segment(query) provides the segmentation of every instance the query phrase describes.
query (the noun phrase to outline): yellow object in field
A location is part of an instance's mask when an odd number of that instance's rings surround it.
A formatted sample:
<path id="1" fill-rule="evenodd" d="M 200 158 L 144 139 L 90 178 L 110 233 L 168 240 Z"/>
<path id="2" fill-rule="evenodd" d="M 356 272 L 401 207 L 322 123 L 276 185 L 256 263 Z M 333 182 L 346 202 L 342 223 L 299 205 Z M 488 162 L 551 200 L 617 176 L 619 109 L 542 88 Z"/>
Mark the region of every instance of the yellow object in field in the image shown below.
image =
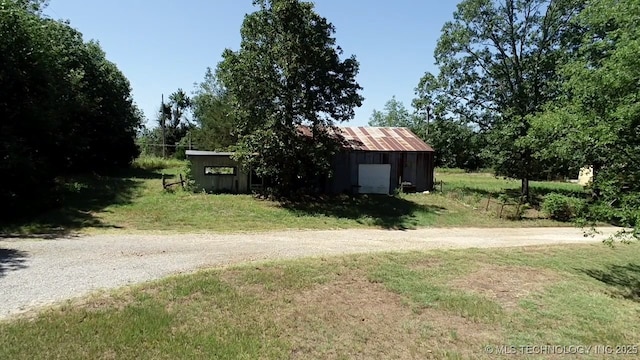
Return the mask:
<path id="1" fill-rule="evenodd" d="M 579 174 L 578 181 L 579 184 L 585 186 L 592 181 L 593 177 L 593 167 L 591 166 L 589 167 L 585 167 L 581 169 Z"/>

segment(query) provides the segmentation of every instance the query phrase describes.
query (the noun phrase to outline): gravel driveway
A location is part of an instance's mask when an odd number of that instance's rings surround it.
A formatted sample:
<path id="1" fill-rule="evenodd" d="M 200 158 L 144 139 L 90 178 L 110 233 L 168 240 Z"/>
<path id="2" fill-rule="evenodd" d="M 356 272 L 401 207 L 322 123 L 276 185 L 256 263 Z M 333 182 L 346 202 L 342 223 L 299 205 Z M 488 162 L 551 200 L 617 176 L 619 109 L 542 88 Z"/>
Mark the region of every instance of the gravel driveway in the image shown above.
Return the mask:
<path id="1" fill-rule="evenodd" d="M 164 235 L 153 234 L 137 235 L 96 235 L 48 240 L 30 239 L 0 239 L 0 319 L 36 308 L 102 289 L 113 288 L 198 269 L 257 260 L 382 251 L 423 250 L 442 248 L 503 247 L 598 242 L 614 232 L 614 228 L 602 229 L 603 234 L 593 238 L 586 238 L 577 228 L 541 228 L 485 229 L 462 228 L 458 229 L 425 229 L 406 231 L 367 230 L 293 231 L 253 234 L 186 234 Z"/>

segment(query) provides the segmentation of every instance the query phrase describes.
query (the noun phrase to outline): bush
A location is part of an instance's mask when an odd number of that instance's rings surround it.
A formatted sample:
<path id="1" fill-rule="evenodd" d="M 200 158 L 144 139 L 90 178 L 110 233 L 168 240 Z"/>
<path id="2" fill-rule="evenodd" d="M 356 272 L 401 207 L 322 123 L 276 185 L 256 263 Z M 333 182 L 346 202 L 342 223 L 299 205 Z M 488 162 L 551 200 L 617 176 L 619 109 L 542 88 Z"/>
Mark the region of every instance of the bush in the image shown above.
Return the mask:
<path id="1" fill-rule="evenodd" d="M 199 189 L 193 177 L 191 164 L 189 161 L 185 161 L 183 167 L 180 171 L 185 175 L 184 179 L 186 182 L 184 188 L 186 191 L 193 192 L 197 192 L 201 190 L 202 189 Z"/>
<path id="2" fill-rule="evenodd" d="M 551 193 L 546 195 L 542 204 L 542 210 L 552 219 L 560 221 L 570 221 L 582 215 L 586 208 L 586 204 L 584 200 L 571 197 L 556 193 Z"/>

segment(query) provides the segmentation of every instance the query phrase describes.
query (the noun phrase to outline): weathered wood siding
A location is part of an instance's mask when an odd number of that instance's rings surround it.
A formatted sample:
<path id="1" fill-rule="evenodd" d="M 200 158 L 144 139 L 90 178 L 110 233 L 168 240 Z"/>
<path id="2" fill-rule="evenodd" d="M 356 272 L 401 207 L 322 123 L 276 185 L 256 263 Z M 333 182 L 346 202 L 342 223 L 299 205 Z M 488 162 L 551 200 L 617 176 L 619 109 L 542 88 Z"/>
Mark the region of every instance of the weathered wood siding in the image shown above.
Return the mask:
<path id="1" fill-rule="evenodd" d="M 358 165 L 363 164 L 391 164 L 389 194 L 400 186 L 400 182 L 410 182 L 416 187 L 416 191 L 420 192 L 432 189 L 434 184 L 433 152 L 387 152 L 352 151 L 339 153 L 333 160 L 333 177 L 327 182 L 326 191 L 333 194 L 346 193 L 358 193 Z M 195 155 L 187 157 L 191 163 L 192 175 L 198 188 L 208 192 L 250 193 L 250 178 L 248 173 L 242 172 L 239 164 L 227 155 Z M 205 175 L 206 166 L 227 166 L 236 168 L 236 175 Z"/>
<path id="2" fill-rule="evenodd" d="M 227 155 L 199 155 L 197 156 L 187 156 L 191 164 L 191 172 L 196 185 L 201 191 L 214 192 L 249 193 L 249 176 L 247 172 L 242 172 L 239 164 Z M 235 167 L 236 171 L 235 175 L 205 175 L 205 169 L 208 166 L 222 166 Z"/>
<path id="3" fill-rule="evenodd" d="M 401 182 L 410 182 L 416 186 L 416 191 L 422 192 L 423 191 L 432 190 L 434 178 L 433 152 L 376 152 L 352 151 L 338 154 L 333 162 L 333 176 L 329 183 L 327 190 L 332 193 L 358 193 L 358 165 L 363 164 L 391 164 L 390 181 L 390 187 L 389 192 L 391 193 L 399 186 Z"/>

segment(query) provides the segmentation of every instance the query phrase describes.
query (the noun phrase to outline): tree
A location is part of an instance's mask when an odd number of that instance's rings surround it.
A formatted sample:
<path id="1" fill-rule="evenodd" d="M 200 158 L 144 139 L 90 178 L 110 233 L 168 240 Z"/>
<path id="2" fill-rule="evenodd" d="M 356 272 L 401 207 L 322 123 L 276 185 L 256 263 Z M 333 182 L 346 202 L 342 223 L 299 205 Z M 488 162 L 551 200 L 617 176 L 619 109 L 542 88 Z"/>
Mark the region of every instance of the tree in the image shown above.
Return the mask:
<path id="1" fill-rule="evenodd" d="M 429 130 L 425 140 L 435 149 L 435 165 L 439 167 L 456 168 L 472 171 L 483 168 L 485 164 L 483 155 L 486 144 L 485 135 L 476 131 L 470 126 L 459 121 L 436 118 L 429 126 Z"/>
<path id="2" fill-rule="evenodd" d="M 209 67 L 206 72 L 204 81 L 200 83 L 195 91 L 192 101 L 193 114 L 196 128 L 192 129 L 193 140 L 197 145 L 198 149 L 203 150 L 229 150 L 229 148 L 237 143 L 237 138 L 234 131 L 235 121 L 229 94 L 216 77 Z"/>
<path id="3" fill-rule="evenodd" d="M 530 115 L 540 113 L 545 105 L 560 93 L 560 78 L 557 68 L 566 61 L 572 50 L 572 41 L 579 33 L 571 21 L 584 5 L 580 0 L 464 0 L 458 6 L 454 14 L 454 20 L 445 24 L 435 52 L 435 59 L 440 71 L 437 78 L 428 73 L 422 82 L 434 88 L 428 89 L 427 94 L 437 93 L 437 97 L 452 115 L 465 122 L 474 122 L 480 129 L 489 130 L 488 138 L 492 163 L 497 174 L 522 179 L 522 196 L 529 196 L 529 180 L 536 177 L 544 166 L 533 155 L 535 150 L 526 139 L 530 129 Z M 421 103 L 428 103 L 435 99 L 423 98 Z"/>
<path id="4" fill-rule="evenodd" d="M 190 108 L 192 103 L 190 98 L 180 87 L 177 91 L 170 94 L 168 103 L 166 105 L 163 101 L 159 110 L 157 121 L 162 133 L 163 145 L 165 149 L 163 152 L 164 156 L 176 154 L 176 147 L 179 143 L 188 133 L 192 126 L 191 122 L 186 115 Z"/>
<path id="5" fill-rule="evenodd" d="M 415 111 L 412 115 L 405 107 L 403 103 L 393 97 L 386 103 L 383 111 L 374 110 L 369 122 L 369 126 L 396 127 L 407 127 L 435 149 L 435 165 L 440 167 L 459 168 L 471 171 L 476 170 L 484 166 L 482 155 L 485 143 L 483 137 L 469 125 L 450 119 L 445 119 L 441 111 L 437 111 L 437 117 L 427 124 L 426 116 L 432 117 L 434 101 L 429 103 L 429 114 L 419 114 L 418 109 L 427 107 L 421 102 L 425 97 L 414 100 Z"/>
<path id="6" fill-rule="evenodd" d="M 11 0 L 15 5 L 22 9 L 34 14 L 41 15 L 42 11 L 48 6 L 49 0 Z"/>
<path id="7" fill-rule="evenodd" d="M 59 176 L 71 173 L 104 171 L 116 167 L 127 166 L 138 152 L 134 142 L 135 132 L 141 121 L 141 113 L 132 101 L 129 82 L 113 63 L 108 61 L 99 45 L 94 42 L 84 42 L 81 34 L 64 22 L 54 21 L 43 16 L 41 11 L 47 1 L 31 0 L 0 0 L 0 120 L 0 173 L 0 202 L 12 210 L 11 215 L 15 216 L 40 210 L 57 204 L 61 201 Z"/>
<path id="8" fill-rule="evenodd" d="M 638 140 L 640 132 L 640 59 L 638 55 L 640 51 L 640 3 L 634 0 L 592 0 L 576 19 L 576 25 L 586 30 L 581 42 L 576 58 L 565 66 L 562 72 L 567 80 L 563 88 L 566 95 L 548 107 L 546 112 L 533 119 L 533 128 L 548 139 L 553 139 L 547 145 L 562 161 L 594 166 L 593 196 L 589 220 L 611 221 L 621 226 L 634 229 L 624 234 L 640 239 L 640 148 Z M 549 153 L 541 152 L 538 156 L 549 157 Z"/>
<path id="9" fill-rule="evenodd" d="M 137 130 L 141 125 L 144 116 L 133 100 L 129 81 L 112 62 L 108 61 L 104 52 L 97 42 L 90 41 L 82 45 L 81 34 L 77 33 L 77 37 L 82 47 L 76 58 L 70 57 L 70 64 L 65 64 L 70 71 L 72 84 L 68 89 L 69 97 L 64 105 L 67 109 L 66 119 L 63 123 L 62 131 L 66 140 L 60 144 L 68 149 L 68 155 L 61 165 L 67 164 L 68 169 L 75 172 L 96 171 L 127 167 L 139 153 L 135 140 Z M 73 61 L 80 61 L 81 65 L 74 69 Z"/>
<path id="10" fill-rule="evenodd" d="M 225 50 L 218 74 L 231 97 L 236 121 L 235 131 L 238 136 L 237 157 L 245 167 L 251 167 L 259 175 L 270 179 L 274 195 L 282 196 L 293 195 L 299 188 L 313 186 L 316 179 L 329 177 L 331 156 L 339 150 L 340 142 L 334 131 L 334 124 L 353 119 L 354 108 L 361 105 L 362 98 L 357 92 L 362 89 L 355 80 L 359 66 L 354 56 L 341 60 L 342 51 L 332 36 L 335 32 L 333 25 L 315 12 L 312 3 L 293 0 L 257 0 L 253 3 L 260 9 L 245 17 L 241 30 L 242 42 L 238 51 Z"/>
<path id="11" fill-rule="evenodd" d="M 409 113 L 402 102 L 398 101 L 394 96 L 385 104 L 383 112 L 374 109 L 369 121 L 369 126 L 388 127 L 405 127 L 410 128 L 416 133 L 421 126 L 420 121 L 415 115 Z"/>

